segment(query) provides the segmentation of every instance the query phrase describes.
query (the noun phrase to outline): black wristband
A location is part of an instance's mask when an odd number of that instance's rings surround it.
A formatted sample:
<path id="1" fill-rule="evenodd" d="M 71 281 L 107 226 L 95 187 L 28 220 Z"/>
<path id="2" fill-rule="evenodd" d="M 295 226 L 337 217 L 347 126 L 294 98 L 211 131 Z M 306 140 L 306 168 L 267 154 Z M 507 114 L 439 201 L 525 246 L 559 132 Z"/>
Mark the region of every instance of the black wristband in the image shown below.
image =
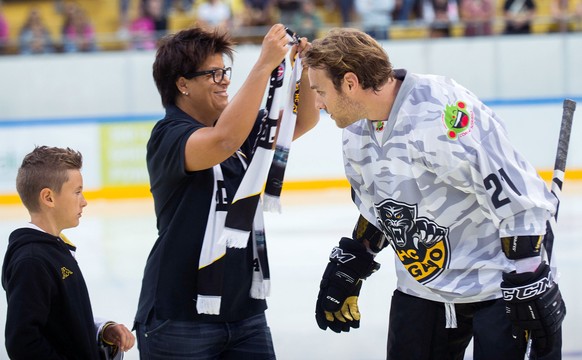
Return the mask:
<path id="1" fill-rule="evenodd" d="M 532 257 L 539 256 L 543 237 L 542 235 L 533 235 L 531 236 L 521 236 L 505 237 L 501 238 L 502 249 L 508 259 L 515 260 Z"/>

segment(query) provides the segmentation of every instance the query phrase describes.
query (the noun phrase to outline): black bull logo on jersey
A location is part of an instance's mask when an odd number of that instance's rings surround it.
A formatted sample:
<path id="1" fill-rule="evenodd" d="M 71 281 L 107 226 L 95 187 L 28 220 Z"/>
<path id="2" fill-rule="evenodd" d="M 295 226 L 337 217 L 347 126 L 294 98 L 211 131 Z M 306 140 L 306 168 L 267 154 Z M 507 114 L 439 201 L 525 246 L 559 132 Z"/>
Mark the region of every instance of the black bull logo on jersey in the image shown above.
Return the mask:
<path id="1" fill-rule="evenodd" d="M 448 228 L 443 227 L 426 218 L 418 217 L 416 206 L 391 200 L 387 200 L 375 206 L 379 218 L 379 222 L 385 235 L 389 240 L 400 260 L 409 273 L 419 282 L 423 284 L 437 277 L 448 263 L 450 255 L 448 236 Z"/>

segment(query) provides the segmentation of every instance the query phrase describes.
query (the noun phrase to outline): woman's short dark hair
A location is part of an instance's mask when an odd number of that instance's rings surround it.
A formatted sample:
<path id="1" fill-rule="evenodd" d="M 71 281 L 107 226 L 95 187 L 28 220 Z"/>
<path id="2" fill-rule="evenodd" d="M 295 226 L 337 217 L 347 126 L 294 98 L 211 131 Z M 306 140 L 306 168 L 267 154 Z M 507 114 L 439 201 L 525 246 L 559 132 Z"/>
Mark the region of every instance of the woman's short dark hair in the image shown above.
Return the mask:
<path id="1" fill-rule="evenodd" d="M 233 58 L 233 49 L 234 43 L 229 34 L 218 29 L 210 30 L 206 30 L 195 26 L 194 28 L 186 29 L 176 33 L 168 35 L 161 39 L 153 66 L 153 77 L 161 97 L 163 107 L 173 105 L 179 93 L 176 84 L 176 80 L 185 74 L 201 70 L 199 67 L 211 56 L 217 54 L 226 55 L 232 62 Z"/>

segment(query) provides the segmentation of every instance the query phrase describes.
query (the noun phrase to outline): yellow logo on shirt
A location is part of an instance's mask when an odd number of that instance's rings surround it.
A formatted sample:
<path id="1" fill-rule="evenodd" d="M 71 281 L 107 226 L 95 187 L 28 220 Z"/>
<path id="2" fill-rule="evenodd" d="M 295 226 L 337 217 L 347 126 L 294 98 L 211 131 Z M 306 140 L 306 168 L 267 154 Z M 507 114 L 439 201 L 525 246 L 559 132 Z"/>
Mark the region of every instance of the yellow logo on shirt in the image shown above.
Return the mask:
<path id="1" fill-rule="evenodd" d="M 61 269 L 62 277 L 63 281 L 65 279 L 72 274 L 73 274 L 73 272 L 65 267 L 62 267 Z"/>
<path id="2" fill-rule="evenodd" d="M 391 199 L 387 199 L 375 206 L 378 220 L 384 234 L 391 244 L 403 265 L 412 277 L 420 283 L 425 284 L 439 276 L 447 268 L 450 258 L 449 229 L 440 225 L 426 217 L 418 216 L 417 205 L 401 202 Z"/>

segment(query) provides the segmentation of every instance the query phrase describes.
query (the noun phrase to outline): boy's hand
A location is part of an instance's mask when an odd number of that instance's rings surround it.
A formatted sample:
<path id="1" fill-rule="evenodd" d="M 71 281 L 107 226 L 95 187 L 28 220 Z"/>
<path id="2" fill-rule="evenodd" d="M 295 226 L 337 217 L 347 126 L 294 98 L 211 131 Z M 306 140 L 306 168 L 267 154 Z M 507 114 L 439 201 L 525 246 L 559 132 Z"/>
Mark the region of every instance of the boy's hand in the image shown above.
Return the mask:
<path id="1" fill-rule="evenodd" d="M 121 351 L 125 352 L 129 350 L 134 346 L 135 342 L 135 336 L 131 332 L 125 325 L 121 324 L 112 324 L 104 329 L 102 337 L 104 342 L 108 344 L 117 346 Z"/>

